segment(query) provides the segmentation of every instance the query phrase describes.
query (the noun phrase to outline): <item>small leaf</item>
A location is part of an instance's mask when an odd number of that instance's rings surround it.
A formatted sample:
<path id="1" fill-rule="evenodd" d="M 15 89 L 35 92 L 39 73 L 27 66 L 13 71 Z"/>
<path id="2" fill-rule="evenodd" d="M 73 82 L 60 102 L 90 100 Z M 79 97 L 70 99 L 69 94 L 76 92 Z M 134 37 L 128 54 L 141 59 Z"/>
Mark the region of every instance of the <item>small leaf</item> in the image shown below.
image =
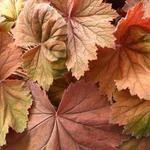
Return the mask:
<path id="1" fill-rule="evenodd" d="M 136 96 L 131 96 L 128 91 L 123 91 L 121 92 L 116 92 L 114 95 L 114 99 L 117 102 L 112 105 L 112 123 L 117 123 L 120 125 L 125 125 L 125 132 L 129 134 L 129 133 L 137 137 L 148 136 L 150 133 L 150 102 L 148 101 L 142 100 L 140 99 Z"/>
<path id="2" fill-rule="evenodd" d="M 31 117 L 28 126 L 28 132 L 24 133 L 13 138 L 10 137 L 10 142 L 8 146 L 4 147 L 5 150 L 16 149 L 28 150 L 32 149 L 33 150 L 43 149 L 47 150 L 51 149 L 54 150 L 58 149 L 65 150 L 80 150 L 78 149 L 87 150 L 91 149 L 96 150 L 104 149 L 111 150 L 115 150 L 122 140 L 123 136 L 121 134 L 121 128 L 117 127 L 116 125 L 112 125 L 108 123 L 110 112 L 110 106 L 105 96 L 101 95 L 96 86 L 90 83 L 86 83 L 85 81 L 81 81 L 70 85 L 69 88 L 65 91 L 61 102 L 56 113 L 55 110 L 48 99 L 45 92 L 35 85 L 31 85 L 30 87 L 33 95 L 34 101 L 33 107 L 31 111 Z M 17 143 L 15 140 L 12 139 L 17 139 Z"/>
<path id="3" fill-rule="evenodd" d="M 10 30 L 14 24 L 18 17 L 24 5 L 24 0 L 1 0 L 0 5 L 0 29 L 7 32 L 10 31 Z"/>
<path id="4" fill-rule="evenodd" d="M 66 73 L 63 77 L 56 80 L 54 80 L 53 84 L 50 88 L 48 94 L 49 98 L 50 96 L 51 102 L 52 104 L 57 107 L 61 101 L 65 88 L 66 90 L 67 88 L 71 82 L 74 82 L 74 78 L 72 77 L 70 73 Z"/>
<path id="5" fill-rule="evenodd" d="M 65 45 L 66 37 L 66 24 L 63 18 L 50 6 L 46 3 L 34 3 L 34 1 L 28 1 L 26 5 L 20 15 L 17 22 L 15 34 L 16 43 L 17 45 L 27 49 L 31 49 L 26 52 L 24 56 L 24 67 L 27 72 L 29 77 L 34 81 L 36 81 L 46 90 L 48 90 L 53 81 L 53 79 L 56 79 L 62 75 L 66 70 L 65 62 L 66 60 L 66 43 Z"/>

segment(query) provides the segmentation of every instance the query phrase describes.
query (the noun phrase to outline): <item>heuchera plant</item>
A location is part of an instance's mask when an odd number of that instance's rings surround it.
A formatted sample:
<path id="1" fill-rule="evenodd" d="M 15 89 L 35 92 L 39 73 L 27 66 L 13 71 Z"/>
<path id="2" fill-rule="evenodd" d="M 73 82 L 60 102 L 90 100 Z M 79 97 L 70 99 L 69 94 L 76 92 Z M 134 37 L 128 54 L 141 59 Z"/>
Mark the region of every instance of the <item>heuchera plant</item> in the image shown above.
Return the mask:
<path id="1" fill-rule="evenodd" d="M 150 0 L 126 0 L 124 6 L 119 4 L 125 1 L 99 0 L 0 0 L 0 149 L 3 150 L 118 150 L 150 150 L 150 46 Z"/>

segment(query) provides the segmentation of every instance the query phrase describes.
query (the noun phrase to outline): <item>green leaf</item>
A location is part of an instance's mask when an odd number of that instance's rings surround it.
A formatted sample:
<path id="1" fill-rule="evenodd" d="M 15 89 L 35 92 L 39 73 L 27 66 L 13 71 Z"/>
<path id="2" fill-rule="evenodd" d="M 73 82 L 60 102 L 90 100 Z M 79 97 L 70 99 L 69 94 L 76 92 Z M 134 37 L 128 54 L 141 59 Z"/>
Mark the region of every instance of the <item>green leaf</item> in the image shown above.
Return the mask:
<path id="1" fill-rule="evenodd" d="M 149 136 L 150 134 L 150 110 L 148 113 L 142 114 L 138 116 L 137 116 L 125 126 L 125 132 L 128 133 L 133 133 L 131 134 L 137 137 L 140 138 L 143 136 Z M 149 105 L 150 107 L 150 104 Z"/>

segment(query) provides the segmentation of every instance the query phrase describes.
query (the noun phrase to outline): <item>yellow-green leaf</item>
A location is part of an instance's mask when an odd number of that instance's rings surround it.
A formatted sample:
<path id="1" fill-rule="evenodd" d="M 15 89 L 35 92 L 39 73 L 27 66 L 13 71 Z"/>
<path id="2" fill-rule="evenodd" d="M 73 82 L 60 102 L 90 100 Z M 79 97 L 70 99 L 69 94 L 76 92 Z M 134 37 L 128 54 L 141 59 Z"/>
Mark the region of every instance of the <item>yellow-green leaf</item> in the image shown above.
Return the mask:
<path id="1" fill-rule="evenodd" d="M 55 61 L 51 61 L 45 57 L 44 52 L 46 51 L 45 49 L 41 47 L 36 47 L 38 48 L 35 48 L 26 53 L 23 57 L 24 61 L 24 68 L 26 69 L 29 76 L 30 77 L 31 77 L 33 81 L 38 81 L 39 84 L 46 90 L 48 90 L 50 86 L 53 82 L 53 76 L 54 78 L 58 78 L 66 71 L 64 63 L 65 53 L 63 55 L 60 50 L 60 53 L 59 50 L 59 49 L 54 50 L 53 53 L 60 54 L 58 53 L 62 54 L 62 58 L 60 55 L 60 57 L 59 59 Z M 64 47 L 64 43 L 63 42 L 61 46 L 60 44 L 60 48 L 62 48 Z"/>
<path id="2" fill-rule="evenodd" d="M 66 23 L 64 19 L 58 14 L 56 10 L 52 8 L 49 4 L 45 3 L 36 3 L 33 1 L 28 1 L 20 15 L 17 22 L 15 33 L 16 44 L 19 46 L 24 48 L 28 50 L 25 54 L 24 57 L 24 67 L 27 71 L 29 77 L 35 81 L 36 81 L 46 90 L 48 90 L 53 81 L 53 79 L 55 79 L 61 76 L 66 70 L 65 62 L 66 60 L 66 43 L 65 45 L 66 37 Z"/>
<path id="3" fill-rule="evenodd" d="M 27 123 L 28 115 L 28 109 L 30 108 L 31 104 L 31 97 L 28 90 L 24 88 L 24 82 L 16 80 L 7 80 L 0 83 L 0 146 L 1 146 L 7 143 L 6 142 L 5 139 L 10 127 L 16 131 L 17 132 L 23 132 L 26 127 Z"/>
<path id="4" fill-rule="evenodd" d="M 9 31 L 14 24 L 18 17 L 24 5 L 24 0 L 2 0 L 0 3 L 0 26 L 1 30 L 8 31 Z"/>
<path id="5" fill-rule="evenodd" d="M 112 121 L 113 123 L 117 123 L 120 125 L 125 125 L 124 130 L 127 134 L 131 134 L 137 137 L 148 136 L 150 133 L 150 102 L 148 101 L 142 100 L 140 99 L 136 96 L 131 96 L 129 92 L 127 91 L 123 91 L 121 92 L 116 92 L 114 95 L 114 100 L 116 100 L 116 103 L 113 104 L 112 109 Z"/>

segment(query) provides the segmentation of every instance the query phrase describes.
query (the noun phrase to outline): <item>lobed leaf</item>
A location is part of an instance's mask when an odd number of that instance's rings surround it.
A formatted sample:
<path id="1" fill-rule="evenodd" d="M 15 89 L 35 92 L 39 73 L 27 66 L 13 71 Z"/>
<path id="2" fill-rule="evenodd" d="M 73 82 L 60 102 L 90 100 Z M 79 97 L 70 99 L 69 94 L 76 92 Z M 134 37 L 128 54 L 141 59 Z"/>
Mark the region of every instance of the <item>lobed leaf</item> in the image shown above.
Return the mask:
<path id="1" fill-rule="evenodd" d="M 119 44 L 119 50 L 122 51 L 123 55 L 122 55 L 124 58 L 121 65 L 122 69 L 121 80 L 116 80 L 116 84 L 119 90 L 129 88 L 132 95 L 136 95 L 136 94 L 141 98 L 147 99 L 148 100 L 150 99 L 150 95 L 148 94 L 150 83 L 149 85 L 150 79 L 150 67 L 149 62 L 150 64 L 149 54 L 150 50 L 149 52 L 150 29 L 149 25 L 150 19 L 142 19 L 143 15 L 143 4 L 139 2 L 133 9 L 129 10 L 128 14 L 126 18 L 121 20 L 118 26 L 118 29 L 115 34 L 117 38 L 117 44 Z M 135 34 L 134 36 L 132 35 Z"/>
<path id="2" fill-rule="evenodd" d="M 91 64 L 91 69 L 88 74 L 89 77 L 91 75 L 94 80 L 99 81 L 102 85 L 103 90 L 111 97 L 116 85 L 118 90 L 129 89 L 132 95 L 138 95 L 142 99 L 150 100 L 150 96 L 149 92 L 150 86 L 150 50 L 149 52 L 150 46 L 150 26 L 149 28 L 150 19 L 142 19 L 143 15 L 143 5 L 144 4 L 140 3 L 129 11 L 126 18 L 121 19 L 117 28 L 115 34 L 117 38 L 116 45 L 116 50 L 104 48 L 104 49 L 100 48 L 98 61 L 93 63 L 93 65 L 99 66 L 99 70 L 98 67 L 94 67 L 93 68 Z"/>
<path id="3" fill-rule="evenodd" d="M 5 139 L 10 127 L 16 131 L 16 132 L 20 132 L 19 133 L 24 131 L 26 127 L 28 118 L 28 109 L 30 108 L 31 104 L 31 98 L 28 90 L 24 88 L 24 82 L 17 80 L 7 80 L 0 83 L 0 146 L 1 146 L 7 143 L 6 142 Z"/>
<path id="4" fill-rule="evenodd" d="M 96 44 L 101 46 L 102 47 L 111 47 L 114 45 L 114 41 L 115 39 L 112 33 L 113 33 L 114 26 L 110 23 L 116 15 L 115 11 L 111 9 L 111 5 L 110 4 L 102 3 L 102 0 L 58 0 L 60 1 L 54 0 L 50 0 L 51 4 L 60 11 L 67 21 L 68 33 L 68 47 L 69 51 L 68 53 L 67 68 L 72 71 L 73 75 L 78 79 L 85 74 L 83 73 L 88 70 L 88 61 L 90 60 L 94 60 L 98 57 L 96 57 L 96 53 L 97 49 Z"/>
<path id="5" fill-rule="evenodd" d="M 131 134 L 139 138 L 143 136 L 149 136 L 150 132 L 150 111 L 150 102 L 148 101 L 142 100 L 140 99 L 136 96 L 131 96 L 129 92 L 127 91 L 124 91 L 120 92 L 116 92 L 114 95 L 114 99 L 117 102 L 112 105 L 112 117 L 111 121 L 112 123 L 116 123 L 120 125 L 125 125 L 124 129 L 125 133 Z"/>
<path id="6" fill-rule="evenodd" d="M 9 127 L 13 128 L 16 132 L 23 132 L 26 127 L 28 115 L 28 110 L 31 104 L 31 98 L 28 90 L 24 87 L 24 82 L 22 81 L 16 80 L 12 80 L 6 79 L 9 77 L 14 73 L 21 64 L 21 51 L 15 46 L 13 41 L 9 35 L 5 33 L 1 33 L 2 36 L 3 34 L 3 38 L 1 38 L 0 49 L 0 100 L 0 146 L 6 144 L 5 138 L 9 130 Z"/>
<path id="7" fill-rule="evenodd" d="M 19 17 L 17 22 L 15 34 L 16 43 L 17 45 L 26 49 L 30 49 L 25 53 L 24 57 L 24 67 L 27 72 L 29 77 L 34 81 L 36 81 L 46 90 L 48 90 L 53 81 L 53 79 L 55 79 L 59 77 L 65 72 L 66 68 L 65 64 L 66 56 L 66 47 L 65 43 L 66 37 L 66 24 L 63 18 L 50 6 L 46 3 L 37 3 L 36 4 L 34 0 L 33 1 L 29 1 L 27 2 L 25 7 Z"/>
<path id="8" fill-rule="evenodd" d="M 114 150 L 119 145 L 121 140 L 122 140 L 121 129 L 115 125 L 112 125 L 108 123 L 110 112 L 110 106 L 105 96 L 101 95 L 97 89 L 96 86 L 90 83 L 86 83 L 85 81 L 81 81 L 70 85 L 68 89 L 65 91 L 61 102 L 57 112 L 56 112 L 54 108 L 49 101 L 46 93 L 37 86 L 31 84 L 30 87 L 33 95 L 34 101 L 33 107 L 31 111 L 31 114 L 27 132 L 16 136 L 12 139 L 10 136 L 10 143 L 3 149 L 7 150 L 11 149 L 16 150 L 20 149 L 27 150 L 33 149 L 31 150 L 43 149 L 47 150 L 52 149 L 71 150 L 69 149 L 75 150 L 79 149 L 88 150 L 92 149 L 97 150 L 101 149 Z"/>

